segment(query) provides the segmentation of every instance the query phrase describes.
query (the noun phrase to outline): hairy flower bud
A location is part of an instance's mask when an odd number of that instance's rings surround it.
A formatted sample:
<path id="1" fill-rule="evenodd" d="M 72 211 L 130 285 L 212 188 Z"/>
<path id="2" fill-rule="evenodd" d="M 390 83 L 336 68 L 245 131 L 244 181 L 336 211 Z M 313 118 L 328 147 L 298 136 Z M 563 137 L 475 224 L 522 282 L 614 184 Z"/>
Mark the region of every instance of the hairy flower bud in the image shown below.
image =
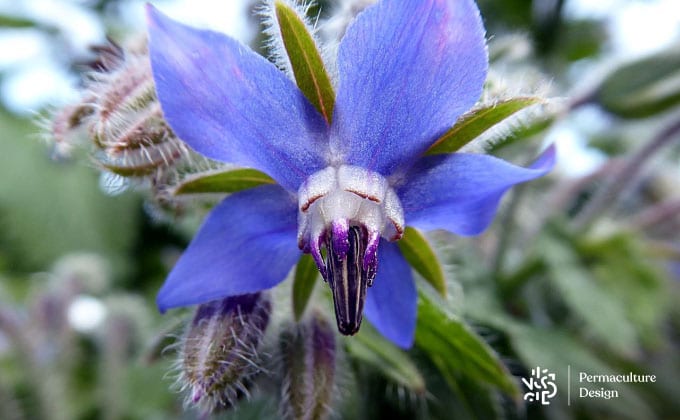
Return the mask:
<path id="1" fill-rule="evenodd" d="M 270 318 L 271 302 L 264 293 L 258 293 L 231 297 L 210 302 L 199 306 L 182 342 L 180 366 L 181 372 L 180 385 L 190 391 L 186 403 L 200 406 L 204 411 L 209 412 L 216 408 L 233 404 L 240 394 L 248 394 L 243 383 L 259 370 L 256 362 L 257 352 Z"/>
<path id="2" fill-rule="evenodd" d="M 324 419 L 329 417 L 335 381 L 336 349 L 335 335 L 331 326 L 320 313 L 316 312 L 308 319 L 294 326 L 281 334 L 280 341 L 284 375 L 284 384 L 282 388 L 281 413 L 284 418 L 299 420 L 315 420 Z"/>
<path id="3" fill-rule="evenodd" d="M 58 110 L 53 116 L 48 128 L 58 151 L 68 150 L 83 131 L 95 149 L 93 153 L 96 163 L 103 168 L 120 176 L 131 177 L 153 176 L 174 166 L 189 153 L 185 144 L 176 137 L 164 119 L 160 105 L 157 101 L 148 53 L 145 42 L 126 50 L 110 40 L 106 45 L 91 48 L 98 56 L 88 66 L 92 69 L 86 76 L 85 89 L 79 103 L 69 105 Z"/>
<path id="4" fill-rule="evenodd" d="M 50 120 L 44 122 L 44 129 L 49 133 L 50 139 L 53 145 L 53 152 L 54 158 L 62 158 L 71 156 L 74 144 L 72 140 L 76 132 L 81 130 L 84 120 L 93 112 L 92 107 L 83 103 L 66 105 L 59 109 L 52 115 Z"/>
<path id="5" fill-rule="evenodd" d="M 124 51 L 119 48 L 100 48 L 100 58 L 97 64 L 100 71 L 93 72 L 88 86 L 91 92 L 93 112 L 89 120 L 89 133 L 98 150 L 95 154 L 97 161 L 105 168 L 121 176 L 142 176 L 151 174 L 170 166 L 187 154 L 187 149 L 183 142 L 178 139 L 164 120 L 160 105 L 157 101 L 148 53 L 145 47 Z"/>

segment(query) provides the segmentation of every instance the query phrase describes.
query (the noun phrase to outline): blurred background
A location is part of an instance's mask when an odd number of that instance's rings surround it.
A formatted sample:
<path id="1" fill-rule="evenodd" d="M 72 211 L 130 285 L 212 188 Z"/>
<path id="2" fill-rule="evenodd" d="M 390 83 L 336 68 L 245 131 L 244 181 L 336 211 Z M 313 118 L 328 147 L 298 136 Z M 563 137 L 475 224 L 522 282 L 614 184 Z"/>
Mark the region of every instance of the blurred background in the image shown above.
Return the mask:
<path id="1" fill-rule="evenodd" d="M 507 197 L 493 227 L 479 238 L 459 238 L 439 233 L 429 235 L 446 272 L 449 294 L 445 306 L 491 349 L 517 386 L 514 394 L 459 363 L 447 375 L 426 350 L 416 348 L 407 354 L 416 372 L 405 373 L 386 362 L 377 364 L 348 347 L 343 367 L 357 384 L 335 411 L 336 418 L 604 418 L 680 418 L 680 308 L 678 304 L 680 270 L 680 2 L 673 0 L 478 0 L 488 33 L 491 67 L 486 100 L 524 95 L 552 98 L 548 104 L 493 127 L 478 147 L 522 165 L 544 144 L 557 143 L 559 164 L 550 177 L 516 189 Z M 139 419 L 196 418 L 200 414 L 182 409 L 182 398 L 172 389 L 173 350 L 161 352 L 179 334 L 187 312 L 177 311 L 162 317 L 155 308 L 155 294 L 173 263 L 190 239 L 204 211 L 170 212 L 151 197 L 149 185 L 101 170 L 87 145 L 64 148 L 56 139 L 51 115 L 81 97 L 83 74 L 96 57 L 92 47 L 105 45 L 108 37 L 122 44 L 144 32 L 143 2 L 132 0 L 0 0 L 0 419 Z M 538 365 L 558 373 L 558 389 L 566 390 L 566 368 L 599 374 L 632 372 L 657 375 L 656 383 L 620 385 L 621 399 L 583 398 L 569 401 L 562 391 L 550 406 L 522 403 L 521 379 Z M 158 1 L 153 4 L 182 22 L 223 31 L 260 50 L 263 45 L 255 3 L 247 1 Z M 276 399 L 263 391 L 218 418 L 277 418 Z M 310 8 L 310 16 L 339 19 L 352 10 L 340 0 Z"/>

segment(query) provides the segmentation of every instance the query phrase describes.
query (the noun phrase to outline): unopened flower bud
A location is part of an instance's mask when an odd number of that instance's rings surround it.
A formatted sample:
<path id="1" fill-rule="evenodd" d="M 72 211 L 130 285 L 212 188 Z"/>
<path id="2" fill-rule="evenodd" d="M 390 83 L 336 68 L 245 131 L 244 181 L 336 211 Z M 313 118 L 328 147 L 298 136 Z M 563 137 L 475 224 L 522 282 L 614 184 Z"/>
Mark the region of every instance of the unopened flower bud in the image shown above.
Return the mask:
<path id="1" fill-rule="evenodd" d="M 124 177 L 142 177 L 156 174 L 174 166 L 189 153 L 185 144 L 176 137 L 164 119 L 161 108 L 156 96 L 149 57 L 145 42 L 125 49 L 110 40 L 107 45 L 92 48 L 98 57 L 87 65 L 92 69 L 87 75 L 84 91 L 79 103 L 69 105 L 57 111 L 52 118 L 49 130 L 57 149 L 65 149 L 64 145 L 72 146 L 80 136 L 82 127 L 94 149 L 93 154 L 96 162 L 104 169 Z"/>
<path id="2" fill-rule="evenodd" d="M 310 318 L 292 327 L 281 334 L 280 343 L 284 375 L 284 384 L 282 388 L 281 413 L 284 418 L 299 420 L 320 420 L 328 417 L 334 393 L 336 357 L 336 343 L 333 328 L 319 312 L 314 312 Z"/>
<path id="3" fill-rule="evenodd" d="M 271 302 L 264 293 L 248 294 L 210 302 L 199 306 L 184 338 L 181 350 L 181 368 L 180 384 L 189 391 L 187 403 L 200 406 L 205 412 L 211 412 L 216 408 L 233 404 L 240 394 L 247 393 L 244 383 L 259 369 L 256 361 L 258 349 L 269 321 L 271 310 Z"/>
<path id="4" fill-rule="evenodd" d="M 44 122 L 45 129 L 49 134 L 54 148 L 53 153 L 55 158 L 62 158 L 71 156 L 74 144 L 73 139 L 76 132 L 80 132 L 85 119 L 92 114 L 92 107 L 83 103 L 66 105 L 59 109 L 52 115 L 50 119 Z"/>
<path id="5" fill-rule="evenodd" d="M 177 138 L 164 120 L 160 105 L 157 101 L 148 53 L 145 47 L 124 51 L 117 46 L 116 48 L 100 48 L 99 70 L 92 73 L 89 88 L 91 95 L 95 99 L 92 105 L 94 111 L 90 119 L 89 130 L 91 138 L 98 149 L 94 156 L 103 167 L 119 175 L 126 176 L 145 176 L 172 165 L 188 153 L 185 144 Z"/>

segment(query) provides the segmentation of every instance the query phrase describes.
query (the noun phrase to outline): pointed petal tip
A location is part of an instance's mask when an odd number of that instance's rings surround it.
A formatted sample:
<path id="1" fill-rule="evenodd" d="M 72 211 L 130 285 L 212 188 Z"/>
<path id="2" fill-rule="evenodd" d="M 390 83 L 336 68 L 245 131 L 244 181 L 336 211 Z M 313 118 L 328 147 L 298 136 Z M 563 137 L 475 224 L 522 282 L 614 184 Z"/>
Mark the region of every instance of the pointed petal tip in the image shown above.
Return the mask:
<path id="1" fill-rule="evenodd" d="M 414 343 L 414 340 L 415 330 L 408 335 L 404 335 L 403 337 L 399 337 L 398 339 L 391 338 L 392 342 L 397 346 L 404 350 L 408 350 L 412 348 Z"/>
<path id="2" fill-rule="evenodd" d="M 152 4 L 148 2 L 144 5 L 146 20 L 146 21 L 148 25 L 152 25 L 154 23 L 160 18 L 164 17 L 162 13 Z"/>
<path id="3" fill-rule="evenodd" d="M 149 53 L 157 95 L 166 120 L 177 136 L 198 153 L 215 160 L 260 170 L 291 191 L 295 191 L 306 177 L 324 167 L 325 161 L 321 151 L 328 127 L 324 119 L 304 97 L 296 85 L 271 63 L 241 43 L 225 34 L 211 30 L 195 28 L 174 20 L 151 5 L 146 5 L 146 14 L 149 37 Z"/>
<path id="4" fill-rule="evenodd" d="M 539 157 L 529 168 L 542 171 L 546 173 L 552 170 L 556 162 L 556 146 L 554 142 L 545 149 Z"/>
<path id="5" fill-rule="evenodd" d="M 158 310 L 160 314 L 164 314 L 170 309 L 182 306 L 183 305 L 173 304 L 172 299 L 168 295 L 168 289 L 166 286 L 167 282 L 163 284 L 156 297 L 156 305 Z"/>
<path id="6" fill-rule="evenodd" d="M 516 166 L 495 157 L 484 155 L 457 153 L 446 156 L 426 156 L 411 171 L 409 181 L 398 191 L 405 213 L 407 224 L 425 230 L 444 229 L 462 236 L 475 236 L 481 234 L 490 226 L 503 194 L 515 185 L 534 180 L 544 176 L 552 170 L 556 161 L 556 149 L 554 144 L 548 147 L 532 164 L 526 167 Z M 457 180 L 452 185 L 451 180 Z"/>

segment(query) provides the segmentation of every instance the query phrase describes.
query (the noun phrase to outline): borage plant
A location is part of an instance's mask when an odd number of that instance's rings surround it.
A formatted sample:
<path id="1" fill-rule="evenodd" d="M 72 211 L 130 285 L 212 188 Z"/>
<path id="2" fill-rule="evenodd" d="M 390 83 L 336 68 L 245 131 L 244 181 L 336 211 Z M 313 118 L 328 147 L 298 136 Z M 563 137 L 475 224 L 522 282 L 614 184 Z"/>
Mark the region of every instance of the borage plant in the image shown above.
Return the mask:
<path id="1" fill-rule="evenodd" d="M 338 331 L 349 336 L 358 333 L 364 314 L 383 336 L 404 349 L 414 345 L 418 296 L 409 262 L 442 290 L 444 281 L 427 275 L 429 261 L 416 256 L 433 253 L 417 229 L 444 229 L 460 235 L 477 235 L 488 227 L 505 192 L 514 185 L 545 175 L 554 165 L 554 149 L 550 148 L 526 169 L 490 156 L 456 152 L 474 137 L 454 123 L 480 99 L 488 65 L 484 31 L 478 9 L 472 0 L 380 1 L 362 11 L 348 27 L 337 52 L 337 77 L 327 70 L 302 10 L 286 1 L 276 0 L 266 6 L 272 40 L 283 70 L 226 35 L 184 26 L 148 6 L 149 52 L 157 95 L 165 118 L 176 136 L 198 153 L 212 159 L 253 169 L 200 176 L 179 188 L 194 191 L 215 191 L 215 185 L 254 176 L 256 187 L 234 192 L 216 206 L 174 267 L 157 297 L 160 310 L 192 305 L 220 307 L 213 302 L 223 300 L 248 323 L 247 305 L 238 308 L 238 303 L 283 281 L 294 266 L 312 265 L 308 253 L 332 292 Z M 193 403 L 205 396 L 217 402 L 236 396 L 214 388 L 224 380 L 227 346 L 217 367 L 192 366 L 197 378 L 191 385 Z M 213 317 L 197 316 L 191 328 L 209 332 L 217 345 L 242 328 L 229 327 L 227 333 L 203 325 L 228 316 L 212 309 Z M 498 112 L 510 113 L 536 102 L 532 100 L 513 102 Z M 310 343 L 326 342 L 327 354 L 336 354 L 334 341 L 311 339 Z M 467 351 L 480 351 L 488 357 L 488 350 L 475 341 Z M 202 341 L 198 337 L 185 344 L 185 353 Z M 484 121 L 483 112 L 463 123 Z M 240 189 L 225 184 L 224 192 Z M 303 361 L 301 366 L 315 365 L 313 361 Z M 467 330 L 446 332 L 468 334 Z"/>
<path id="2" fill-rule="evenodd" d="M 342 39 L 337 56 L 338 78 L 333 84 L 321 64 L 320 54 L 304 42 L 312 40 L 308 32 L 300 33 L 302 20 L 286 2 L 276 1 L 270 6 L 283 38 L 279 40 L 290 56 L 291 71 L 299 87 L 272 63 L 226 35 L 181 25 L 149 7 L 150 56 L 157 93 L 165 116 L 173 131 L 195 151 L 212 159 L 258 169 L 277 183 L 232 194 L 215 207 L 168 277 L 159 294 L 157 303 L 162 310 L 266 290 L 282 282 L 303 253 L 310 254 L 333 293 L 338 330 L 347 336 L 358 332 L 364 311 L 378 331 L 404 349 L 412 346 L 416 319 L 417 294 L 409 265 L 395 242 L 401 239 L 407 225 L 422 229 L 444 229 L 462 235 L 478 235 L 490 224 L 502 194 L 512 186 L 544 175 L 554 164 L 554 150 L 549 148 L 530 168 L 518 167 L 486 155 L 458 153 L 436 154 L 456 120 L 480 98 L 488 67 L 484 31 L 477 6 L 470 0 L 419 1 L 381 1 L 359 14 Z"/>

